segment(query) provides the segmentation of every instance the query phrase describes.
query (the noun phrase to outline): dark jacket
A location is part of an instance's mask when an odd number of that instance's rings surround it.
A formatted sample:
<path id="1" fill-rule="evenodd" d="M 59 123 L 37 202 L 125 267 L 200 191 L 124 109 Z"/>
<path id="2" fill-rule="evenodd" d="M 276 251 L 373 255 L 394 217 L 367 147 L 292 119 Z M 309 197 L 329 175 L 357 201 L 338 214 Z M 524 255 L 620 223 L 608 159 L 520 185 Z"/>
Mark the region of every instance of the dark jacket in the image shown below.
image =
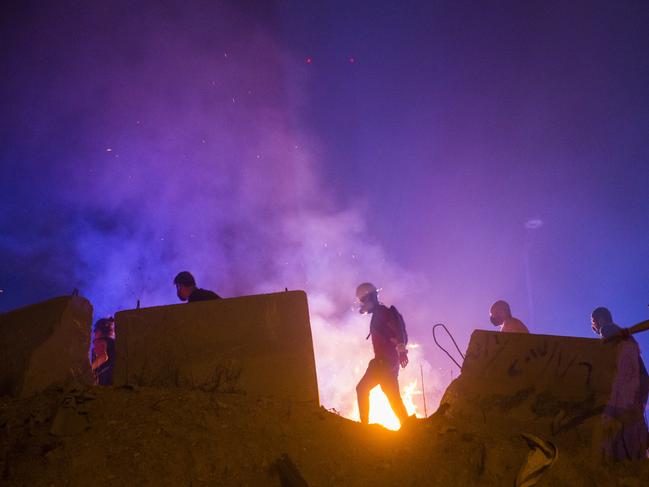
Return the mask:
<path id="1" fill-rule="evenodd" d="M 108 356 L 108 360 L 101 365 L 94 371 L 96 384 L 102 386 L 110 386 L 113 382 L 113 368 L 115 360 L 115 339 L 108 337 L 100 337 L 95 340 L 104 340 L 106 343 L 106 352 Z"/>
<path id="2" fill-rule="evenodd" d="M 403 337 L 400 336 L 398 324 L 396 322 L 396 318 L 390 309 L 380 303 L 373 312 L 370 324 L 370 332 L 375 358 L 382 360 L 393 366 L 398 366 L 399 362 L 399 356 L 396 347 L 396 343 L 403 342 Z"/>
<path id="3" fill-rule="evenodd" d="M 194 302 L 221 299 L 220 296 L 212 291 L 199 288 L 196 288 L 188 298 L 188 302 Z"/>

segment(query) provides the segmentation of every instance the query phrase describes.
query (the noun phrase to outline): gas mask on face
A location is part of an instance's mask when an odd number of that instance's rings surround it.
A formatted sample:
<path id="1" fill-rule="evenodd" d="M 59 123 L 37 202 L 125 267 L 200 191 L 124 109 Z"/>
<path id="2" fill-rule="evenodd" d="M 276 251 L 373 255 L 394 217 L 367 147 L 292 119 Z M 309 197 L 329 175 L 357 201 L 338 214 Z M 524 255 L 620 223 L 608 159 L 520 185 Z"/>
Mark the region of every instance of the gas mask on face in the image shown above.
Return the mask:
<path id="1" fill-rule="evenodd" d="M 364 315 L 369 313 L 372 307 L 372 304 L 371 293 L 368 293 L 368 294 L 359 299 L 359 314 L 360 314 Z"/>
<path id="2" fill-rule="evenodd" d="M 491 315 L 490 318 L 490 322 L 495 326 L 500 326 L 503 322 L 503 320 L 501 320 L 495 315 Z"/>
<path id="3" fill-rule="evenodd" d="M 591 317 L 591 328 L 592 330 L 596 335 L 601 336 L 601 328 L 597 322 L 593 319 Z"/>
<path id="4" fill-rule="evenodd" d="M 364 315 L 367 314 L 372 313 L 375 308 L 378 304 L 378 299 L 377 292 L 372 292 L 360 297 L 357 302 L 359 307 L 359 313 Z"/>
<path id="5" fill-rule="evenodd" d="M 368 282 L 366 282 L 359 285 L 356 290 L 357 303 L 359 314 L 365 314 L 369 313 L 373 310 L 374 306 L 378 301 L 377 294 L 379 290 L 372 284 Z"/>

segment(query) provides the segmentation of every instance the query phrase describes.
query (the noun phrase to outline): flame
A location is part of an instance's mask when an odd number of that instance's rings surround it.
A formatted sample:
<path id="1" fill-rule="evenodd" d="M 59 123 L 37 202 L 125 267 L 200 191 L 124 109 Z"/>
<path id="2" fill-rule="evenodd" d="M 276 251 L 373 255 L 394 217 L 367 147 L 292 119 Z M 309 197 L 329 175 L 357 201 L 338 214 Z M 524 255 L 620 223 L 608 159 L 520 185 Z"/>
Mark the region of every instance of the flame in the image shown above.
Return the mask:
<path id="1" fill-rule="evenodd" d="M 370 391 L 370 409 L 369 422 L 380 424 L 386 428 L 392 430 L 396 430 L 400 429 L 400 423 L 391 408 L 387 398 L 379 386 L 377 386 Z M 404 404 L 409 415 L 417 414 L 417 408 L 413 400 L 413 396 L 422 392 L 417 390 L 417 379 L 402 388 L 401 394 Z"/>

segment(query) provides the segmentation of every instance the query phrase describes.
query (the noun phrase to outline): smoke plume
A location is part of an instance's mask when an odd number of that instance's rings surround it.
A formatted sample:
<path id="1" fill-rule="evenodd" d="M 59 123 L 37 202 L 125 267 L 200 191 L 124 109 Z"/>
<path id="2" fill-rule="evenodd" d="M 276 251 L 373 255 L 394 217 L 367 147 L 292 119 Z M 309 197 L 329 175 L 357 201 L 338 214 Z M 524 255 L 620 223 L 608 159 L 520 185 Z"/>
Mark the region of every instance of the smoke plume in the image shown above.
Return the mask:
<path id="1" fill-rule="evenodd" d="M 409 323 L 423 323 L 426 281 L 395 266 L 372 237 L 360 204 L 353 209 L 340 207 L 334 189 L 321 179 L 320 170 L 327 162 L 321 155 L 317 135 L 304 128 L 299 108 L 309 100 L 301 85 L 309 75 L 302 58 L 279 44 L 272 25 L 237 7 L 206 2 L 185 9 L 183 2 L 145 2 L 136 7 L 127 2 L 115 2 L 96 10 L 82 3 L 66 2 L 57 8 L 28 6 L 14 14 L 12 27 L 17 43 L 8 62 L 12 75 L 3 96 L 13 121 L 11 137 L 20 141 L 3 159 L 13 161 L 11 183 L 21 195 L 39 194 L 38 201 L 26 206 L 20 223 L 3 216 L 2 225 L 12 237 L 2 238 L 2 250 L 16 268 L 31 267 L 42 279 L 44 290 L 78 288 L 95 306 L 95 319 L 123 309 L 176 302 L 172 278 L 180 269 L 193 271 L 199 286 L 214 290 L 224 297 L 302 288 L 308 292 L 322 404 L 354 416 L 355 386 L 370 358 L 371 344 L 365 341 L 369 320 L 350 309 L 357 283 L 368 280 L 385 289 L 382 295 L 388 304 L 396 303 Z M 411 349 L 411 365 L 402 376 L 402 385 L 419 379 L 421 363 L 425 375 L 429 407 L 433 408 L 442 388 L 440 377 L 423 358 L 422 348 Z M 413 342 L 420 339 L 413 327 Z"/>

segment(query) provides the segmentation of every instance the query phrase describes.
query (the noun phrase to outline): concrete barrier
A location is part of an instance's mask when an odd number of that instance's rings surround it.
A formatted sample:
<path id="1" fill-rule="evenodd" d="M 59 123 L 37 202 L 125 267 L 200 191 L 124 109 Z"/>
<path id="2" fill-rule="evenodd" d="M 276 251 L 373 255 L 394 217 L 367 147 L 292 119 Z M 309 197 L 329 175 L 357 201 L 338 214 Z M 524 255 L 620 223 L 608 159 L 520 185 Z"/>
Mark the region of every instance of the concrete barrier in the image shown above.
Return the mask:
<path id="1" fill-rule="evenodd" d="M 169 387 L 199 387 L 207 390 L 276 396 L 293 400 L 319 402 L 315 363 L 306 295 L 303 291 L 286 292 L 124 311 L 116 314 L 116 359 L 114 377 L 114 385 L 129 384 Z"/>
<path id="2" fill-rule="evenodd" d="M 602 340 L 530 334 L 502 333 L 477 330 L 472 335 L 460 376 L 449 386 L 440 404 L 440 411 L 445 415 L 468 424 L 473 421 L 483 424 L 515 426 L 522 432 L 530 432 L 561 444 L 592 448 L 595 458 L 601 458 L 603 445 L 615 434 L 608 426 L 606 431 L 602 420 L 605 409 L 620 406 L 619 388 L 637 387 L 630 380 L 625 372 L 618 374 L 618 370 L 633 352 L 628 344 L 604 344 Z"/>
<path id="3" fill-rule="evenodd" d="M 92 316 L 92 305 L 82 297 L 65 296 L 52 299 L 5 313 L 0 314 L 0 394 L 7 395 L 26 396 L 44 389 L 53 384 L 74 381 L 91 384 L 92 378 L 88 357 Z"/>

